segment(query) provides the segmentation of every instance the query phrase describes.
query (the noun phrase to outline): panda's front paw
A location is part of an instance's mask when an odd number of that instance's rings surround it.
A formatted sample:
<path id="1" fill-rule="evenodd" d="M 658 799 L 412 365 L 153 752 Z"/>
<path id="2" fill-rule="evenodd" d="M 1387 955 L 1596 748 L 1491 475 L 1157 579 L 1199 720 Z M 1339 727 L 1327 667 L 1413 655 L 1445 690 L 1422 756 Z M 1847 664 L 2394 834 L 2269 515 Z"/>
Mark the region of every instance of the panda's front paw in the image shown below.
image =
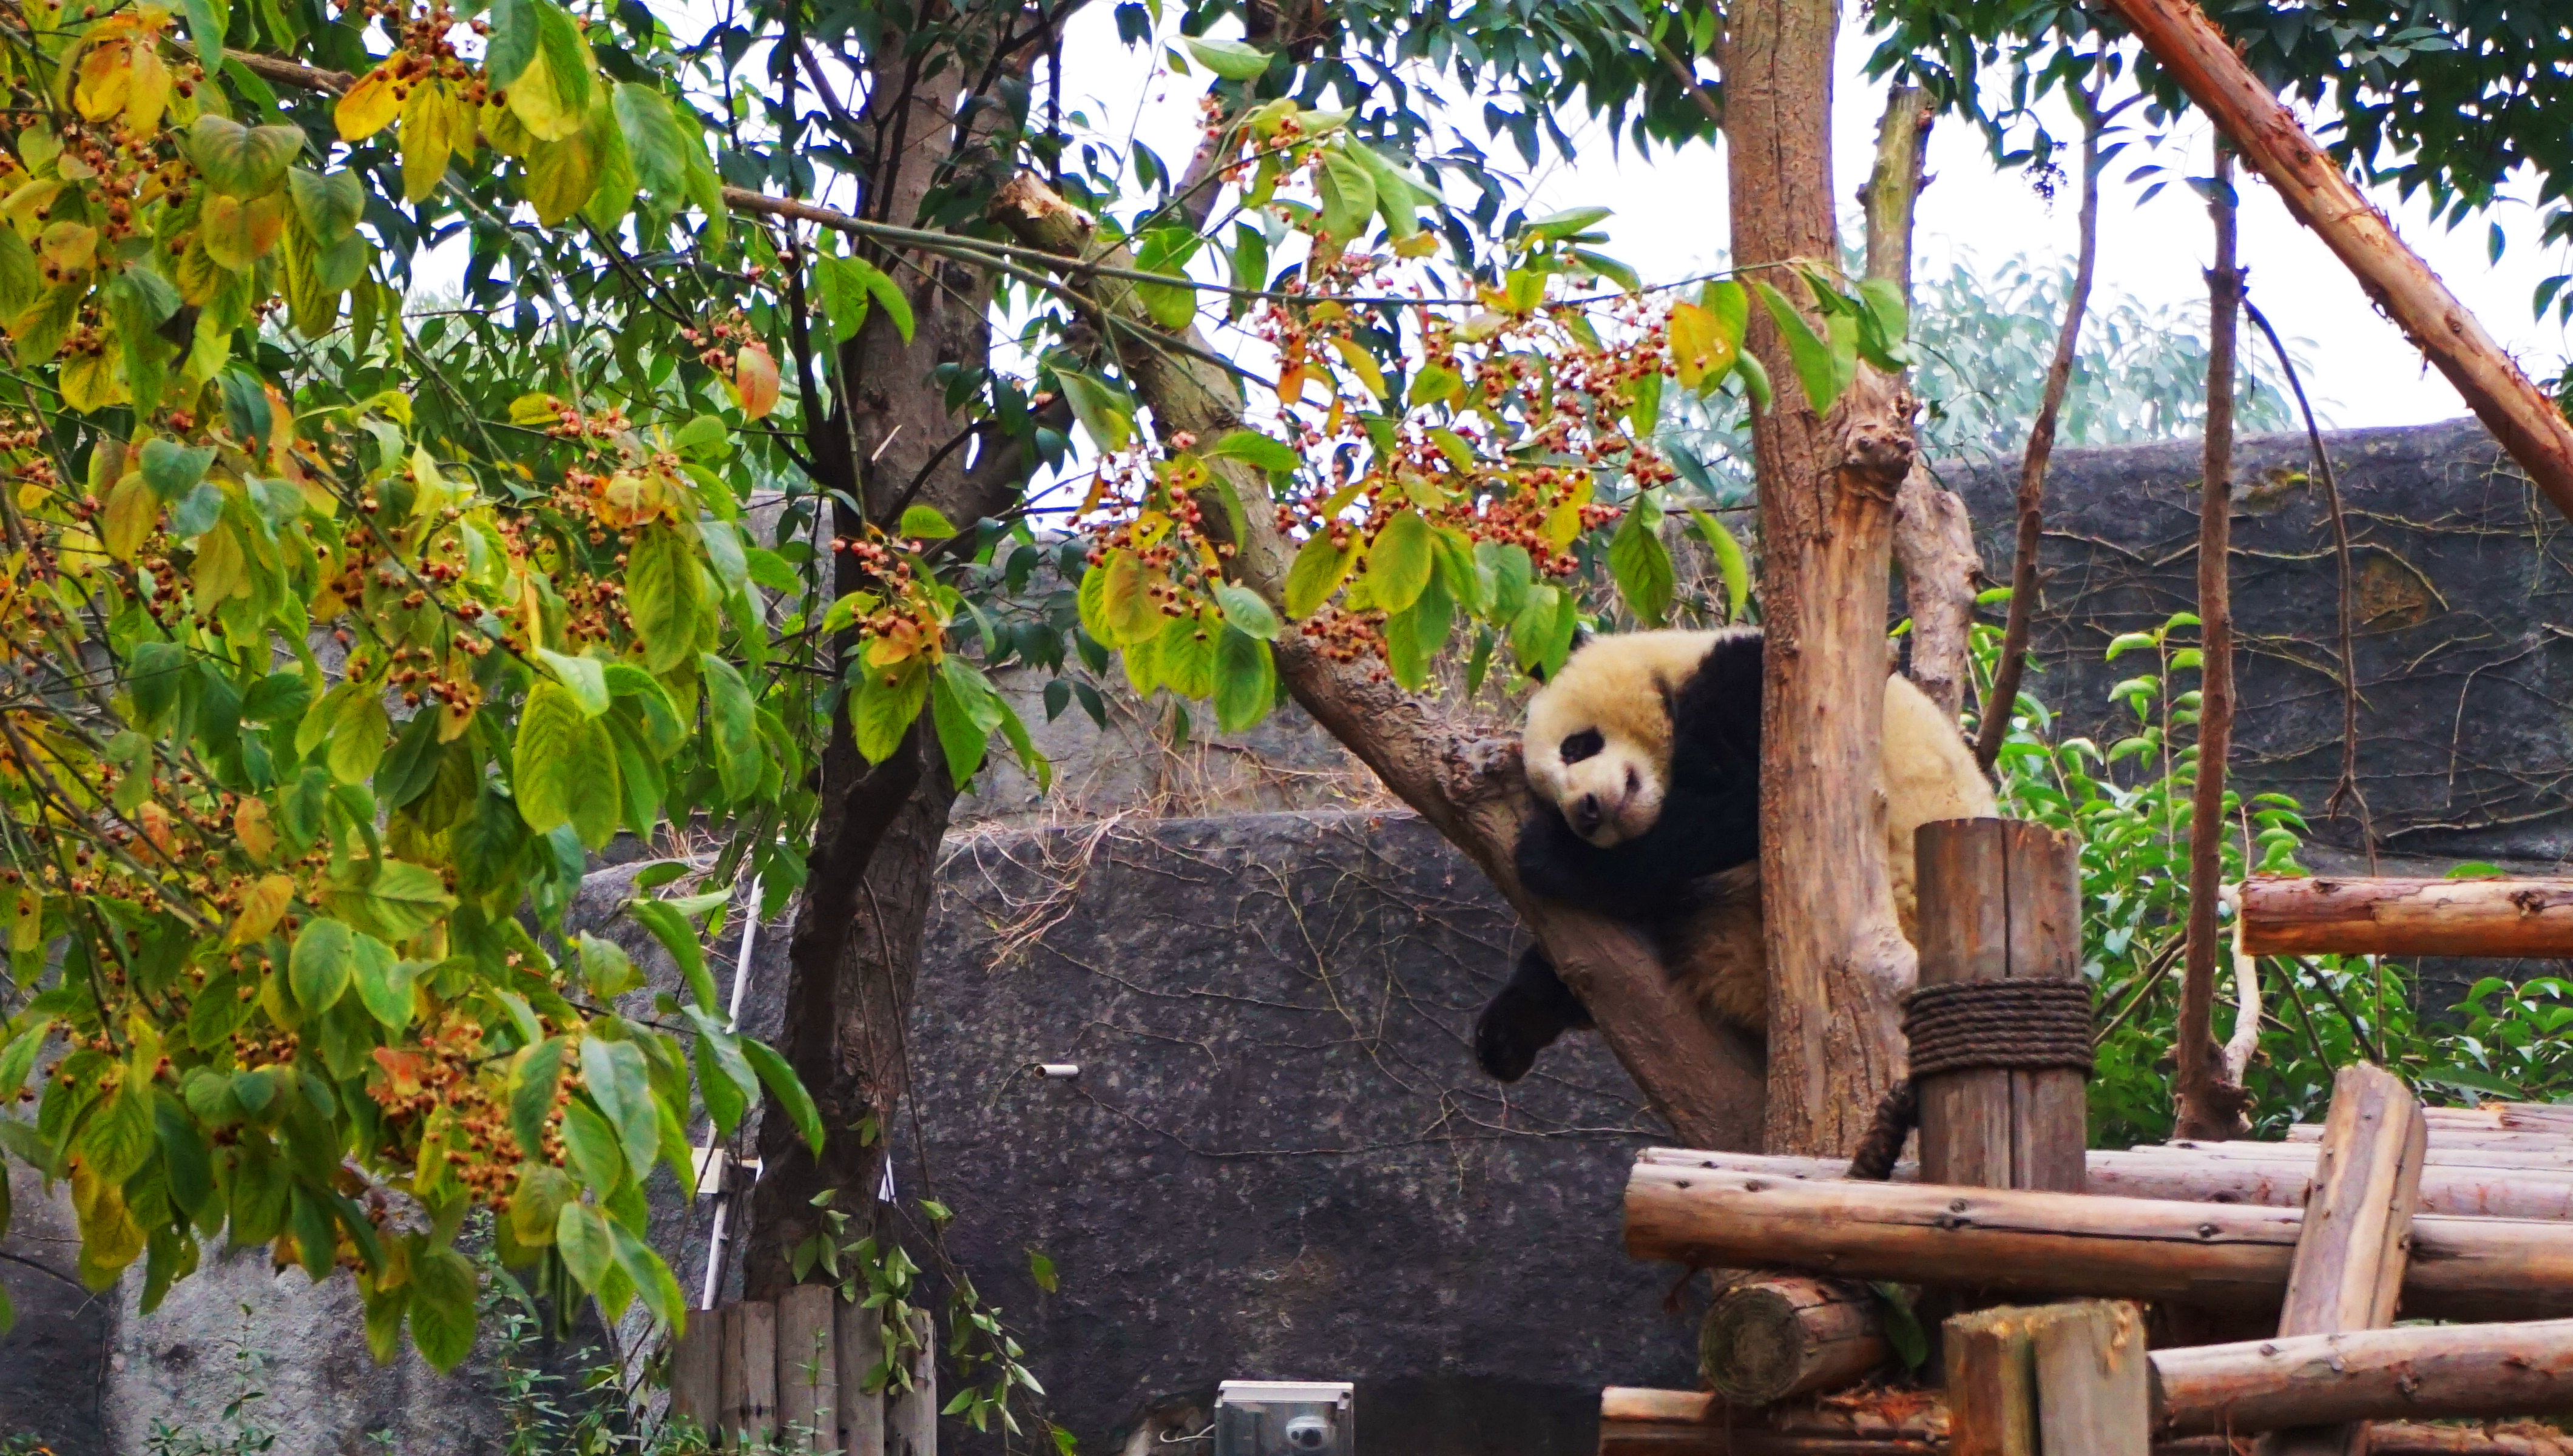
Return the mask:
<path id="1" fill-rule="evenodd" d="M 1561 1034 L 1562 1027 L 1537 1027 L 1529 1024 L 1535 1020 L 1524 1006 L 1512 1007 L 1505 996 L 1486 1007 L 1474 1028 L 1474 1052 L 1477 1063 L 1485 1074 L 1502 1083 L 1513 1083 L 1524 1077 L 1532 1068 L 1538 1054 Z"/>

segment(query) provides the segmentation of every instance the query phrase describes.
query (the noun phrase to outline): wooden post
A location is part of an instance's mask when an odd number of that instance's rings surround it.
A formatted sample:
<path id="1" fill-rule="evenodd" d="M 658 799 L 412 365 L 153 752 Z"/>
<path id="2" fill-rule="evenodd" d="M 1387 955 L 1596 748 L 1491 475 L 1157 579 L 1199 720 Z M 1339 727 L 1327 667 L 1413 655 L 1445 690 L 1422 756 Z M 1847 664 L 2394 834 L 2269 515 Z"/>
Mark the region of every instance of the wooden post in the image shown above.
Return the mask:
<path id="1" fill-rule="evenodd" d="M 722 1316 L 717 1310 L 693 1311 L 685 1330 L 672 1349 L 670 1363 L 670 1395 L 666 1424 L 689 1423 L 712 1444 L 720 1425 L 720 1359 Z"/>
<path id="2" fill-rule="evenodd" d="M 833 1327 L 833 1291 L 829 1285 L 804 1284 L 786 1290 L 776 1302 L 777 1367 L 778 1371 L 777 1426 L 782 1447 L 789 1452 L 829 1452 L 839 1450 L 837 1407 L 838 1374 Z"/>
<path id="3" fill-rule="evenodd" d="M 2033 1346 L 2024 1308 L 1999 1307 L 1952 1316 L 1943 1327 L 1944 1386 L 1950 1409 L 1950 1456 L 2038 1456 Z"/>
<path id="4" fill-rule="evenodd" d="M 885 1456 L 885 1399 L 880 1392 L 869 1391 L 869 1382 L 885 1358 L 881 1309 L 841 1300 L 835 1306 L 835 1347 L 837 1370 L 839 1448 L 843 1456 Z"/>
<path id="5" fill-rule="evenodd" d="M 1748 1277 L 1725 1288 L 1710 1307 L 1701 1326 L 1699 1367 L 1710 1388 L 1738 1407 L 1754 1407 L 1850 1383 L 1884 1362 L 1890 1351 L 1881 1331 L 1873 1294 L 1861 1285 L 1793 1276 Z"/>
<path id="6" fill-rule="evenodd" d="M 928 1311 L 915 1309 L 909 1313 L 908 1326 L 914 1347 L 906 1356 L 912 1386 L 888 1402 L 886 1441 L 886 1456 L 937 1456 L 937 1418 L 940 1404 L 937 1385 L 936 1328 Z"/>
<path id="7" fill-rule="evenodd" d="M 2390 1327 L 2408 1259 L 2427 1138 L 2427 1124 L 2417 1099 L 2399 1080 L 2374 1066 L 2355 1064 L 2338 1071 L 2279 1323 L 2282 1338 Z M 2267 1456 L 2365 1456 L 2368 1435 L 2363 1422 L 2286 1430 L 2263 1447 Z"/>
<path id="8" fill-rule="evenodd" d="M 1982 819 L 1924 824 L 1917 836 L 1920 983 L 1923 987 L 2008 980 L 2077 980 L 2082 939 L 2077 844 L 2071 837 L 2030 822 Z M 1925 1180 L 1944 1184 L 2081 1192 L 2088 1121 L 2084 1078 L 2072 1068 L 2025 1071 L 1970 1069 L 1921 1078 L 1921 1162 Z"/>
<path id="9" fill-rule="evenodd" d="M 2123 1301 L 2092 1300 L 2026 1310 L 2035 1371 L 2040 1448 L 2052 1456 L 2149 1456 L 2150 1424 L 2149 1372 L 2142 1308 Z"/>
<path id="10" fill-rule="evenodd" d="M 777 1380 L 775 1306 L 765 1301 L 746 1301 L 725 1307 L 722 1313 L 722 1340 L 719 1364 L 719 1394 L 724 1450 L 745 1450 L 770 1440 L 774 1435 Z"/>

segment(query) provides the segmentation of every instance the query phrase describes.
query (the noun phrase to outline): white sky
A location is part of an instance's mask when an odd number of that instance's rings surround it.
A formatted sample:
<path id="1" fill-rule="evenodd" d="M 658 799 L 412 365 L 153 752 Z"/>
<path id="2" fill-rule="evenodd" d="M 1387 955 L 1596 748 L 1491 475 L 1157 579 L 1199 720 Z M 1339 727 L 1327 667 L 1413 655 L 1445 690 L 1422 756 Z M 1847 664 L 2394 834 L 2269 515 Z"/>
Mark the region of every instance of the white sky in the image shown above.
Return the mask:
<path id="1" fill-rule="evenodd" d="M 2275 195 L 2246 171 L 2241 184 L 2241 251 L 2253 299 L 2311 364 L 2306 381 L 2328 423 L 2345 426 L 2417 423 L 2466 413 L 2455 393 L 2372 308 L 2341 264 L 2287 215 Z M 1609 252 L 1654 281 L 1705 272 L 1724 250 L 1727 188 L 1720 143 L 1638 161 L 1629 150 L 1614 156 L 1603 128 L 1575 129 L 1580 154 L 1571 164 L 1552 164 L 1532 181 L 1531 216 L 1580 204 L 1611 207 Z M 2155 304 L 2202 300 L 2210 230 L 2202 200 L 2176 180 L 2148 203 L 2137 204 L 2148 184 L 2124 181 L 2137 167 L 2156 161 L 2177 177 L 2209 170 L 2208 128 L 2192 121 L 2155 154 L 2145 153 L 2141 136 L 2103 175 L 2101 280 Z M 1992 265 L 2023 251 L 2072 258 L 2076 194 L 2069 185 L 2054 205 L 2037 196 L 2023 174 L 1997 172 L 1978 132 L 1953 121 L 1936 128 L 1918 229 L 1922 267 L 1941 268 L 1961 248 Z M 2535 210 L 2508 204 L 2492 213 L 2510 241 L 2499 267 L 2488 265 L 2485 218 L 2450 233 L 2435 227 L 2422 203 L 2399 204 L 2388 191 L 2378 196 L 2404 239 L 2424 257 L 2489 331 L 2537 377 L 2552 375 L 2570 350 L 2564 329 L 2532 320 L 2529 301 L 2539 279 L 2573 270 L 2560 247 L 2539 252 Z M 1112 138 L 1129 129 L 1177 169 L 1194 149 L 1201 78 L 1154 77 L 1160 56 L 1119 44 L 1110 7 L 1095 4 L 1075 16 L 1066 41 L 1067 106 L 1079 106 Z M 1854 20 L 1845 33 L 1835 111 L 1836 191 L 1851 199 L 1869 166 L 1884 89 L 1859 73 L 1871 46 Z M 1477 101 L 1454 118 L 1499 166 L 1519 166 L 1514 147 L 1482 138 Z M 2055 119 L 2058 136 L 2078 136 L 2068 114 Z"/>

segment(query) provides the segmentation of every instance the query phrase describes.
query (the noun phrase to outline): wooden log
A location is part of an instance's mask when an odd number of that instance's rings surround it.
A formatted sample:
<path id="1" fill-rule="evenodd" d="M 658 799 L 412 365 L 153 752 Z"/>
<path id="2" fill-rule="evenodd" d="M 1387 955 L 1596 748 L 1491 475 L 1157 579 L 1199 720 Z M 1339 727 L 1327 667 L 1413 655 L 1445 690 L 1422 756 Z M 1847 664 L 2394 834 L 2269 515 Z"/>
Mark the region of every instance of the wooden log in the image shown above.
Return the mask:
<path id="1" fill-rule="evenodd" d="M 2240 886 L 2244 949 L 2251 954 L 2371 954 L 2511 958 L 2573 957 L 2573 880 L 2475 880 L 2286 878 L 2254 876 Z"/>
<path id="2" fill-rule="evenodd" d="M 1836 1400 L 1833 1407 L 1784 1406 L 1750 1414 L 1732 1410 L 1707 1392 L 1608 1387 L 1601 1395 L 1601 1456 L 1927 1456 L 1950 1452 L 1951 1413 L 1936 1399 L 1891 1392 L 1864 1402 Z M 2393 1420 L 2374 1425 L 2370 1456 L 2573 1456 L 2573 1436 L 2528 1424 L 2447 1426 Z M 2237 1456 L 2239 1446 L 2222 1435 L 2170 1435 L 2153 1443 L 2154 1456 Z M 2156 1370 L 2175 1351 L 2152 1355 Z M 2229 1347 L 2209 1346 L 2186 1352 L 2193 1355 Z"/>
<path id="3" fill-rule="evenodd" d="M 2087 1191 L 2094 1194 L 2179 1201 L 2302 1207 L 2311 1179 L 2313 1161 L 2309 1147 L 2269 1144 L 2221 1143 L 2184 1147 L 2148 1145 L 2122 1151 L 2096 1150 L 2087 1154 Z M 2424 1164 L 2419 1212 L 2436 1215 L 2573 1220 L 2573 1170 L 2497 1169 L 2440 1162 L 2433 1148 Z M 1837 1181 L 1847 1176 L 1846 1160 L 1648 1147 L 1638 1159 L 1666 1166 L 1695 1166 L 1795 1180 Z M 1891 1180 L 1904 1183 L 1920 1182 L 1918 1163 L 1898 1163 Z M 2264 1154 L 2244 1155 L 2251 1146 L 2269 1149 Z"/>
<path id="4" fill-rule="evenodd" d="M 774 1304 L 764 1301 L 746 1301 L 723 1308 L 719 1377 L 724 1449 L 743 1451 L 774 1439 L 777 1373 Z"/>
<path id="5" fill-rule="evenodd" d="M 834 1295 L 830 1286 L 805 1284 L 786 1290 L 776 1301 L 778 1387 L 777 1424 L 781 1448 L 788 1452 L 830 1452 L 840 1450 L 837 1411 L 838 1374 L 833 1323 Z"/>
<path id="6" fill-rule="evenodd" d="M 2143 1309 L 2128 1301 L 2091 1300 L 2023 1310 L 2032 1346 L 2040 1450 L 2049 1453 L 2080 1453 L 2084 1456 L 2148 1456 L 2150 1441 L 2149 1371 Z"/>
<path id="7" fill-rule="evenodd" d="M 2077 843 L 2069 836 L 2028 821 L 1977 819 L 1924 824 L 1916 838 L 1922 987 L 2013 980 L 2073 981 L 2079 977 L 2081 926 Z M 1920 1078 L 1922 1165 L 1928 1178 L 1941 1183 L 2065 1191 L 2081 1191 L 2087 1123 L 2084 1078 L 2075 1070 L 1966 1069 Z"/>
<path id="8" fill-rule="evenodd" d="M 2356 1063 L 2338 1071 L 2278 1327 L 2282 1338 L 2384 1328 L 2392 1323 L 2408 1256 L 2428 1127 L 2417 1100 L 2402 1082 L 2377 1067 Z M 2265 1456 L 2365 1456 L 2368 1434 L 2363 1422 L 2287 1429 L 2264 1447 Z"/>
<path id="9" fill-rule="evenodd" d="M 2254 170 L 2270 183 L 2293 217 L 2317 235 L 2350 270 L 2370 297 L 2447 377 L 2514 459 L 2559 509 L 2573 515 L 2573 426 L 2419 257 L 2406 247 L 2382 212 L 2361 195 L 2191 0 L 2110 0 L 2113 7 L 2171 77 L 2203 108 Z"/>
<path id="10" fill-rule="evenodd" d="M 870 1392 L 869 1387 L 885 1358 L 882 1310 L 842 1300 L 835 1305 L 835 1349 L 837 1377 L 839 1448 L 844 1456 L 885 1456 L 885 1401 L 881 1392 Z"/>
<path id="11" fill-rule="evenodd" d="M 2573 1172 L 2573 1146 L 2557 1146 L 2544 1139 L 2529 1139 L 2525 1145 L 2503 1148 L 2430 1146 L 2424 1153 L 2426 1165 L 2488 1169 L 2541 1169 Z M 2183 1141 L 2139 1147 L 2134 1152 L 2173 1152 L 2221 1159 L 2252 1160 L 2304 1159 L 2312 1142 L 2258 1142 L 2246 1141 Z"/>
<path id="12" fill-rule="evenodd" d="M 1997 1307 L 1951 1316 L 1943 1326 L 1944 1391 L 1950 1405 L 1950 1456 L 2039 1456 L 2033 1343 L 2024 1308 Z"/>
<path id="13" fill-rule="evenodd" d="M 1834 1389 L 1853 1382 L 1885 1362 L 1891 1350 L 1883 1334 L 1875 1295 L 1861 1285 L 1793 1276 L 1741 1278 L 1721 1291 L 1706 1313 L 1700 1331 L 1700 1371 L 1710 1388 L 1737 1407 L 1758 1407 L 1814 1391 Z"/>
<path id="14" fill-rule="evenodd" d="M 905 1355 L 911 1385 L 888 1400 L 885 1440 L 886 1456 L 937 1456 L 937 1422 L 939 1407 L 935 1325 L 927 1310 L 913 1309 L 907 1317 L 912 1348 Z"/>
<path id="15" fill-rule="evenodd" d="M 2557 1128 L 2484 1126 L 2428 1121 L 2428 1148 L 2449 1152 L 2486 1150 L 2537 1153 L 2573 1154 L 2573 1135 Z M 2309 1146 L 2321 1140 L 2322 1124 L 2300 1123 L 2290 1125 L 2286 1142 Z"/>
<path id="16" fill-rule="evenodd" d="M 1630 1255 L 1712 1267 L 1749 1267 L 1996 1291 L 2019 1297 L 2091 1296 L 2160 1300 L 2179 1306 L 2274 1314 L 2283 1293 L 2302 1214 L 2291 1209 L 1928 1185 L 1804 1181 L 1639 1162 L 1627 1184 L 1625 1242 Z M 2403 1290 L 2406 1314 L 2430 1318 L 2480 1320 L 2547 1318 L 2573 1314 L 2573 1225 L 2513 1219 L 2421 1217 Z"/>
<path id="17" fill-rule="evenodd" d="M 2393 1418 L 2426 1420 L 2573 1414 L 2573 1320 L 2524 1323 L 2396 1328 L 2161 1350 L 2152 1354 L 2156 1430 L 2177 1434 L 2271 1430 Z"/>
<path id="18" fill-rule="evenodd" d="M 711 1442 L 720 1424 L 720 1372 L 723 1318 L 717 1310 L 694 1311 L 670 1354 L 670 1396 L 666 1419 L 673 1428 L 683 1422 Z"/>

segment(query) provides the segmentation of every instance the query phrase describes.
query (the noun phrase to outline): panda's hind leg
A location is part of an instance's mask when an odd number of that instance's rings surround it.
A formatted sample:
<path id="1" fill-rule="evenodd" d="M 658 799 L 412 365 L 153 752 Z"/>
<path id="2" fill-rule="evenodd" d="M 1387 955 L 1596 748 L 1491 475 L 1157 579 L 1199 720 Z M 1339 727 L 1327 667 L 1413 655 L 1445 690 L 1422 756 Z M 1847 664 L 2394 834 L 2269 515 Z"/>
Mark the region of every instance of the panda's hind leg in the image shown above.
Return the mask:
<path id="1" fill-rule="evenodd" d="M 1480 1013 L 1473 1033 L 1476 1062 L 1486 1074 L 1503 1083 L 1515 1082 L 1527 1074 L 1539 1053 L 1568 1031 L 1593 1029 L 1594 1023 L 1580 1001 L 1562 981 L 1541 947 L 1532 944 L 1520 957 L 1511 978 Z"/>

